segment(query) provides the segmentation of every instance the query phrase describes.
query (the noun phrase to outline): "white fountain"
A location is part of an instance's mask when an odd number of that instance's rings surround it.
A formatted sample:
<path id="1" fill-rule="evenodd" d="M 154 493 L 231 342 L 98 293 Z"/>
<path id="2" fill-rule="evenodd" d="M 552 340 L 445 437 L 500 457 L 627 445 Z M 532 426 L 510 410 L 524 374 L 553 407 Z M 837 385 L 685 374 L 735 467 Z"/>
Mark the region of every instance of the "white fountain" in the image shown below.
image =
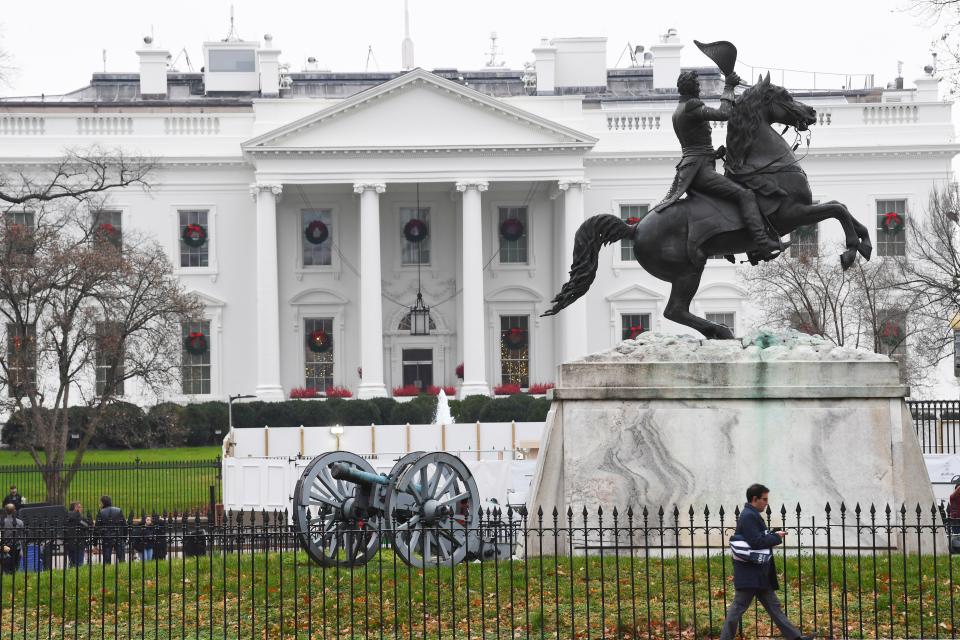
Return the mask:
<path id="1" fill-rule="evenodd" d="M 450 411 L 449 403 L 445 391 L 441 388 L 438 395 L 436 410 L 433 422 L 434 425 L 450 425 L 456 423 Z"/>

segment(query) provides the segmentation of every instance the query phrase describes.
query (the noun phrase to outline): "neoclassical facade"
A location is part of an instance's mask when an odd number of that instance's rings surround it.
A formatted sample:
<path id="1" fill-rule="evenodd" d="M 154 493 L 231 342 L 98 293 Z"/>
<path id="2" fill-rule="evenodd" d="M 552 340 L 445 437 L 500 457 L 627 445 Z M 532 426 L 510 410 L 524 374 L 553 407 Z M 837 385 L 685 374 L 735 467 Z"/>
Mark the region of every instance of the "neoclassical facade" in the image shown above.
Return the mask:
<path id="1" fill-rule="evenodd" d="M 89 86 L 65 96 L 0 100 L 0 164 L 45 162 L 69 146 L 100 144 L 156 157 L 160 163 L 149 191 L 114 192 L 102 212 L 115 226 L 151 235 L 167 248 L 179 278 L 206 305 L 205 321 L 184 329 L 207 336 L 207 350 L 184 354 L 184 385 L 170 397 L 189 401 L 249 392 L 269 401 L 287 398 L 294 389 L 344 387 L 358 397 L 385 396 L 404 386 L 456 386 L 460 396 L 490 392 L 498 385 L 552 383 L 559 362 L 605 348 L 640 331 L 688 331 L 661 317 L 670 288 L 641 270 L 625 245 L 604 249 L 595 283 L 588 295 L 556 317 L 540 317 L 566 278 L 575 230 L 586 217 L 599 212 L 639 218 L 664 195 L 680 152 L 670 124 L 682 43 L 671 35 L 653 47 L 653 66 L 607 70 L 604 38 L 557 39 L 534 49 L 537 65 L 523 72 L 499 69 L 474 72 L 412 70 L 394 73 L 288 72 L 271 41 L 207 43 L 202 73 L 179 73 L 167 68 L 167 52 L 148 43 L 139 53 L 140 73 L 95 73 Z M 958 151 L 949 103 L 939 97 L 936 76 L 921 74 L 914 88 L 795 92 L 821 114 L 803 163 L 818 199 L 844 201 L 867 226 L 878 231 L 878 213 L 893 208 L 908 217 L 921 214 L 931 187 L 951 179 L 951 161 Z M 751 327 L 752 306 L 737 278 L 738 266 L 711 259 L 693 309 L 742 333 Z M 410 312 L 419 292 L 429 311 L 429 332 L 412 332 Z M 843 238 L 839 227 L 828 221 L 807 244 L 825 248 Z M 709 101 L 723 81 L 714 68 L 699 69 Z M 951 363 L 945 364 L 935 395 L 957 393 Z M 715 128 L 715 144 L 723 143 L 724 127 Z"/>

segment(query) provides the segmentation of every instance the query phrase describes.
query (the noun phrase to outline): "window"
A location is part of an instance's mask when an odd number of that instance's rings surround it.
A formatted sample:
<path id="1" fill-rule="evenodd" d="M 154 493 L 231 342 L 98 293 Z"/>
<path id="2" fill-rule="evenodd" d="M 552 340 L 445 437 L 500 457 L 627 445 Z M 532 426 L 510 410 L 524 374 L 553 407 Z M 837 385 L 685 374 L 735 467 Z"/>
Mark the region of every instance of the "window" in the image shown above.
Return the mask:
<path id="1" fill-rule="evenodd" d="M 112 211 L 102 210 L 94 212 L 93 217 L 92 239 L 96 243 L 101 246 L 113 247 L 118 249 L 122 247 L 122 211 Z"/>
<path id="2" fill-rule="evenodd" d="M 208 210 L 178 210 L 179 223 L 180 267 L 209 267 L 209 239 Z"/>
<path id="3" fill-rule="evenodd" d="M 208 51 L 210 72 L 255 72 L 255 54 L 254 50 L 218 50 L 212 49 Z"/>
<path id="4" fill-rule="evenodd" d="M 305 387 L 316 389 L 321 392 L 334 385 L 333 373 L 335 345 L 332 340 L 333 332 L 333 318 L 305 318 L 304 323 L 305 375 Z"/>
<path id="5" fill-rule="evenodd" d="M 499 207 L 498 220 L 498 232 L 500 245 L 499 258 L 501 264 L 528 264 L 528 212 L 525 206 L 518 207 Z M 515 221 L 504 225 L 507 220 Z M 504 236 L 504 231 L 508 231 L 508 236 Z"/>
<path id="6" fill-rule="evenodd" d="M 790 235 L 791 246 L 789 250 L 791 258 L 806 258 L 817 257 L 819 254 L 819 229 L 817 224 L 801 226 L 794 230 Z"/>
<path id="7" fill-rule="evenodd" d="M 645 313 L 643 314 L 621 314 L 621 325 L 622 331 L 621 336 L 623 340 L 633 339 L 642 333 L 650 330 L 650 314 Z"/>
<path id="8" fill-rule="evenodd" d="M 430 227 L 430 211 L 428 207 L 402 207 L 400 211 L 400 217 L 402 244 L 402 265 L 430 265 L 430 258 L 431 236 L 429 231 Z M 427 235 L 418 242 L 411 242 L 405 238 L 404 231 L 407 223 L 416 218 L 426 224 L 427 230 Z"/>
<path id="9" fill-rule="evenodd" d="M 500 345 L 501 367 L 501 384 L 517 384 L 522 388 L 528 387 L 529 383 L 529 315 L 511 315 L 509 316 L 501 316 L 501 336 Z"/>
<path id="10" fill-rule="evenodd" d="M 960 330 L 954 330 L 954 375 L 960 378 Z"/>
<path id="11" fill-rule="evenodd" d="M 332 213 L 330 209 L 303 209 L 301 213 L 301 238 L 303 261 L 302 266 L 331 266 L 332 250 Z"/>
<path id="12" fill-rule="evenodd" d="M 124 362 L 122 346 L 120 341 L 121 335 L 121 328 L 118 323 L 108 322 L 98 322 L 96 328 L 95 358 L 96 376 L 96 396 L 103 396 L 109 382 L 111 382 L 111 395 L 120 396 L 124 395 Z"/>
<path id="13" fill-rule="evenodd" d="M 905 256 L 905 246 L 906 200 L 900 199 L 898 200 L 877 200 L 877 248 L 879 256 Z"/>
<path id="14" fill-rule="evenodd" d="M 876 351 L 888 354 L 894 358 L 905 355 L 906 351 L 907 319 L 905 311 L 892 309 L 879 312 L 878 317 L 876 341 L 879 347 Z"/>
<path id="15" fill-rule="evenodd" d="M 211 363 L 209 343 L 210 333 L 210 321 L 204 320 L 192 322 L 182 323 L 182 337 L 183 343 L 181 372 L 183 393 L 189 395 L 202 395 L 211 393 Z"/>
<path id="16" fill-rule="evenodd" d="M 648 205 L 642 204 L 620 204 L 620 218 L 629 224 L 642 220 L 647 214 L 649 209 Z M 635 260 L 633 252 L 633 238 L 621 239 L 620 248 L 620 257 L 621 261 L 629 262 Z"/>
<path id="17" fill-rule="evenodd" d="M 736 332 L 735 325 L 735 312 L 707 312 L 705 315 L 705 319 L 711 322 L 725 326 L 735 333 Z"/>
<path id="18" fill-rule="evenodd" d="M 397 326 L 397 330 L 402 331 L 410 331 L 411 327 L 411 317 L 410 313 L 406 313 L 400 321 Z M 432 331 L 437 329 L 436 324 L 431 314 L 429 317 L 429 329 Z"/>
<path id="19" fill-rule="evenodd" d="M 431 348 L 414 348 L 410 349 L 402 349 L 402 386 L 412 385 L 423 391 L 433 384 L 433 352 Z"/>
<path id="20" fill-rule="evenodd" d="M 812 335 L 818 335 L 820 332 L 820 325 L 818 315 L 814 312 L 805 311 L 797 312 L 795 311 L 790 314 L 789 324 L 790 322 L 790 327 L 800 332 Z"/>
<path id="21" fill-rule="evenodd" d="M 12 323 L 7 323 L 7 370 L 8 396 L 14 398 L 22 396 L 32 387 L 36 384 L 36 328 L 32 325 L 26 327 Z"/>
<path id="22" fill-rule="evenodd" d="M 6 235 L 12 245 L 13 252 L 17 254 L 28 255 L 33 255 L 35 250 L 34 242 L 35 218 L 34 212 L 30 211 L 10 211 L 5 214 Z"/>

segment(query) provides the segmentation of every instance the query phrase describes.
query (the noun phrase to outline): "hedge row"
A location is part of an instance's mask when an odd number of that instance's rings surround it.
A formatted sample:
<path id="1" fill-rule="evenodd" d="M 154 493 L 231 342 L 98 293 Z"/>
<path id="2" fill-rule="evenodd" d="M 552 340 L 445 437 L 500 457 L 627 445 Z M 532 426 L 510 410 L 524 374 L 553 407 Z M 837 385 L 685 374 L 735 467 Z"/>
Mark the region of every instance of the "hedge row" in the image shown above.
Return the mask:
<path id="1" fill-rule="evenodd" d="M 184 405 L 161 403 L 145 411 L 131 403 L 117 402 L 107 407 L 103 421 L 90 444 L 91 448 L 114 449 L 156 447 L 196 446 L 218 444 L 228 427 L 228 410 L 225 402 L 209 402 Z M 315 426 L 387 424 L 425 424 L 433 422 L 438 397 L 422 395 L 402 404 L 391 398 L 360 400 L 331 399 L 324 401 L 291 400 L 277 403 L 257 402 L 235 403 L 233 409 L 233 422 L 235 428 Z M 470 396 L 463 400 L 449 400 L 451 413 L 457 423 L 527 421 L 544 421 L 550 405 L 549 400 L 521 394 L 502 398 L 491 398 L 484 396 Z M 28 419 L 24 413 L 15 412 L 2 430 L 2 443 L 13 448 L 23 448 Z M 84 407 L 71 407 L 67 415 L 71 431 L 81 432 L 90 419 L 91 409 Z"/>

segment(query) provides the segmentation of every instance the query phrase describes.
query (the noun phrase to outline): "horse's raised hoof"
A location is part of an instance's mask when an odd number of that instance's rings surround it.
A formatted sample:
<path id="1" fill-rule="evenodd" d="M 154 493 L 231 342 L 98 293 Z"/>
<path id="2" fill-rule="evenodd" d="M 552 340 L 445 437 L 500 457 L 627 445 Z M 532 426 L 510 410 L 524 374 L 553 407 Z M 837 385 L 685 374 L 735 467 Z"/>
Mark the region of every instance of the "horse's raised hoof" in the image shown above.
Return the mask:
<path id="1" fill-rule="evenodd" d="M 843 270 L 847 270 L 854 264 L 856 257 L 857 251 L 852 248 L 843 252 L 840 257 L 841 265 Z"/>
<path id="2" fill-rule="evenodd" d="M 708 339 L 730 340 L 735 338 L 733 333 L 727 326 L 715 324 L 713 326 L 708 328 L 702 332 Z"/>
<path id="3" fill-rule="evenodd" d="M 872 243 L 867 239 L 863 239 L 859 244 L 857 248 L 858 252 L 863 256 L 865 260 L 869 261 L 871 259 L 872 251 Z"/>

